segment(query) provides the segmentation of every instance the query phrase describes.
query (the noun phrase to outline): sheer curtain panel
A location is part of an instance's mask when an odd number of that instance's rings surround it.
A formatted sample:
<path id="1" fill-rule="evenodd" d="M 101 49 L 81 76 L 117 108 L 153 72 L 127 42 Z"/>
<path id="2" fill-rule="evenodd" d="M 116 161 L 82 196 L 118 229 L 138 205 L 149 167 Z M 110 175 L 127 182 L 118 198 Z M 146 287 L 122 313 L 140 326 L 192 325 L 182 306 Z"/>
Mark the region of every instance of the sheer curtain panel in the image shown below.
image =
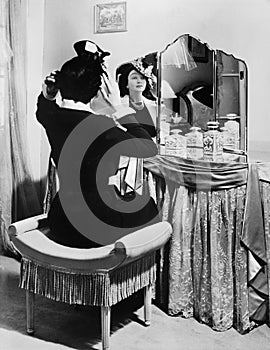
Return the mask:
<path id="1" fill-rule="evenodd" d="M 26 96 L 27 92 L 26 79 L 26 51 L 27 33 L 26 29 L 27 13 L 27 0 L 0 0 L 0 46 L 1 50 L 0 67 L 1 84 L 0 103 L 3 107 L 0 111 L 0 166 L 1 170 L 0 175 L 0 218 L 1 240 L 1 250 L 9 254 L 17 255 L 17 254 L 7 234 L 7 229 L 10 223 L 39 213 L 41 212 L 40 204 L 31 174 L 30 160 L 28 157 L 27 132 L 27 111 Z"/>

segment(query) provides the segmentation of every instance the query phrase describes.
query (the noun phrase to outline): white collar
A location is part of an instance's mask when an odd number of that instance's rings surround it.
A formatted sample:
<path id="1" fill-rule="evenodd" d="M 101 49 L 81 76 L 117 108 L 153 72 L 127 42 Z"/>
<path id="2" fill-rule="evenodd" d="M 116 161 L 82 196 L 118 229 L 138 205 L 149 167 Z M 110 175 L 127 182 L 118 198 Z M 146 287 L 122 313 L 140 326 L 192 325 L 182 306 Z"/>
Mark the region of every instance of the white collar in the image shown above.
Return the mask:
<path id="1" fill-rule="evenodd" d="M 142 96 L 142 101 L 147 105 L 155 104 L 155 102 L 146 98 L 147 97 Z M 129 103 L 129 97 L 130 96 L 126 95 L 125 96 L 121 98 L 121 102 L 126 105 L 130 104 Z"/>
<path id="2" fill-rule="evenodd" d="M 67 99 L 63 99 L 61 105 L 62 108 L 65 108 L 79 110 L 87 111 L 91 113 L 96 113 L 90 108 L 90 104 L 86 104 L 81 102 L 76 102 L 72 100 Z"/>

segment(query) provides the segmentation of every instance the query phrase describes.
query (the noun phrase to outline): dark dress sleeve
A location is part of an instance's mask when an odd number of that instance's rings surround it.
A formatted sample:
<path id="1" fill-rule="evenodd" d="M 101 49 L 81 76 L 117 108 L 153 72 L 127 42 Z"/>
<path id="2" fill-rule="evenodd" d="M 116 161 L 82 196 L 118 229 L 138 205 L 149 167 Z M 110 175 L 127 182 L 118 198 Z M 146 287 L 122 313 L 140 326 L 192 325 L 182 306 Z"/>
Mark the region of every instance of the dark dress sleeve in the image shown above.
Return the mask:
<path id="1" fill-rule="evenodd" d="M 117 120 L 124 128 L 118 127 L 112 119 L 102 115 L 92 115 L 88 112 L 84 111 L 75 111 L 59 107 L 55 101 L 47 100 L 41 93 L 38 98 L 36 116 L 38 121 L 44 126 L 50 137 L 51 143 L 64 143 L 65 139 L 72 130 L 83 120 L 89 116 L 91 118 L 91 127 L 89 139 L 96 140 L 90 148 L 91 156 L 95 154 L 99 157 L 110 148 L 116 146 L 116 153 L 132 157 L 145 158 L 151 157 L 157 155 L 157 147 L 147 130 L 136 120 L 135 114 L 127 115 Z M 61 151 L 61 146 L 57 147 Z"/>
<path id="2" fill-rule="evenodd" d="M 119 146 L 118 150 L 119 154 L 132 157 L 145 158 L 151 157 L 155 156 L 158 152 L 156 144 L 153 141 L 150 134 L 147 131 L 142 124 L 139 123 L 134 115 L 128 115 L 119 119 L 118 122 L 127 130 L 123 130 L 123 129 L 116 126 L 109 130 L 106 136 L 106 140 L 108 143 L 108 147 L 118 144 Z"/>
<path id="3" fill-rule="evenodd" d="M 74 118 L 74 110 L 69 110 L 65 108 L 60 107 L 54 100 L 52 101 L 45 98 L 42 93 L 38 97 L 37 101 L 37 105 L 36 116 L 38 121 L 44 126 L 49 125 L 47 124 L 55 123 L 55 116 L 57 116 L 57 124 L 66 125 L 69 129 L 76 126 L 81 121 L 90 113 L 85 111 L 84 113 L 77 113 L 76 118 Z"/>

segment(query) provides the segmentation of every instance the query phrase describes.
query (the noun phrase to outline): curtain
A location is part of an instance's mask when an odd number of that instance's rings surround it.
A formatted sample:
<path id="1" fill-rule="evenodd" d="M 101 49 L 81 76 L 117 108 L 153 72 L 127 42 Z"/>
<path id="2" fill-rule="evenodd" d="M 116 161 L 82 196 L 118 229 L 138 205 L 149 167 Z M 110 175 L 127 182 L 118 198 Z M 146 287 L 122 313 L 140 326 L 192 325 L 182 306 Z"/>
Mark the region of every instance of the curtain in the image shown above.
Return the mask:
<path id="1" fill-rule="evenodd" d="M 260 181 L 260 186 L 262 195 L 263 203 L 264 218 L 265 228 L 266 252 L 267 272 L 268 272 L 266 277 L 268 281 L 267 288 L 267 290 L 262 293 L 261 294 L 262 303 L 266 309 L 265 311 L 266 317 L 266 322 L 270 327 L 270 305 L 269 301 L 270 291 L 270 273 L 269 275 L 270 267 L 270 182 L 268 179 L 268 182 L 264 181 Z"/>
<path id="2" fill-rule="evenodd" d="M 1 8 L 0 14 L 1 44 L 1 52 L 2 58 L 0 62 L 1 66 L 3 85 L 3 92 L 1 96 L 3 106 L 1 119 L 0 138 L 0 144 L 1 148 L 0 159 L 0 165 L 1 169 L 0 178 L 0 218 L 1 240 L 1 248 L 6 253 L 18 256 L 18 255 L 10 240 L 7 230 L 10 223 L 37 214 L 41 212 L 40 204 L 38 198 L 35 186 L 32 179 L 31 173 L 30 160 L 28 157 L 27 132 L 27 100 L 26 71 L 25 67 L 26 59 L 26 51 L 27 33 L 26 29 L 27 11 L 27 0 L 0 0 Z"/>

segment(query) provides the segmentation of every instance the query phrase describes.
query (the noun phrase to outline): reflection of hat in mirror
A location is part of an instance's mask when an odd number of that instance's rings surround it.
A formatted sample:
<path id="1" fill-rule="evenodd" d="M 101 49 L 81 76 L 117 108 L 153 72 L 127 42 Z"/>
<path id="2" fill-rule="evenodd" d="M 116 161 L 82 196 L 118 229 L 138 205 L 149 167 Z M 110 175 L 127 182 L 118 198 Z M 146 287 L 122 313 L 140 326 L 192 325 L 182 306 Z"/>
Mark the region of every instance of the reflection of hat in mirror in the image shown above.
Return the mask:
<path id="1" fill-rule="evenodd" d="M 154 65 L 146 63 L 142 57 L 132 60 L 134 61 L 127 62 L 119 66 L 116 71 L 116 80 L 118 81 L 120 75 L 127 77 L 130 72 L 135 69 L 135 70 L 141 74 L 146 78 L 151 81 L 153 81 L 156 79 L 153 73 L 152 74 L 153 66 Z"/>
<path id="2" fill-rule="evenodd" d="M 129 62 L 125 63 L 124 63 L 119 66 L 116 70 L 116 81 L 119 82 L 120 75 L 123 79 L 123 77 L 127 77 L 130 72 L 134 69 L 134 66 Z"/>
<path id="3" fill-rule="evenodd" d="M 208 86 L 201 87 L 193 91 L 192 95 L 197 101 L 210 108 L 213 108 L 213 87 L 212 85 L 208 85 Z"/>
<path id="4" fill-rule="evenodd" d="M 152 79 L 153 79 L 153 74 L 152 69 L 153 71 L 153 65 L 151 65 L 147 64 L 141 57 L 136 59 L 132 61 L 131 62 L 131 63 L 137 71 L 147 78 Z"/>

